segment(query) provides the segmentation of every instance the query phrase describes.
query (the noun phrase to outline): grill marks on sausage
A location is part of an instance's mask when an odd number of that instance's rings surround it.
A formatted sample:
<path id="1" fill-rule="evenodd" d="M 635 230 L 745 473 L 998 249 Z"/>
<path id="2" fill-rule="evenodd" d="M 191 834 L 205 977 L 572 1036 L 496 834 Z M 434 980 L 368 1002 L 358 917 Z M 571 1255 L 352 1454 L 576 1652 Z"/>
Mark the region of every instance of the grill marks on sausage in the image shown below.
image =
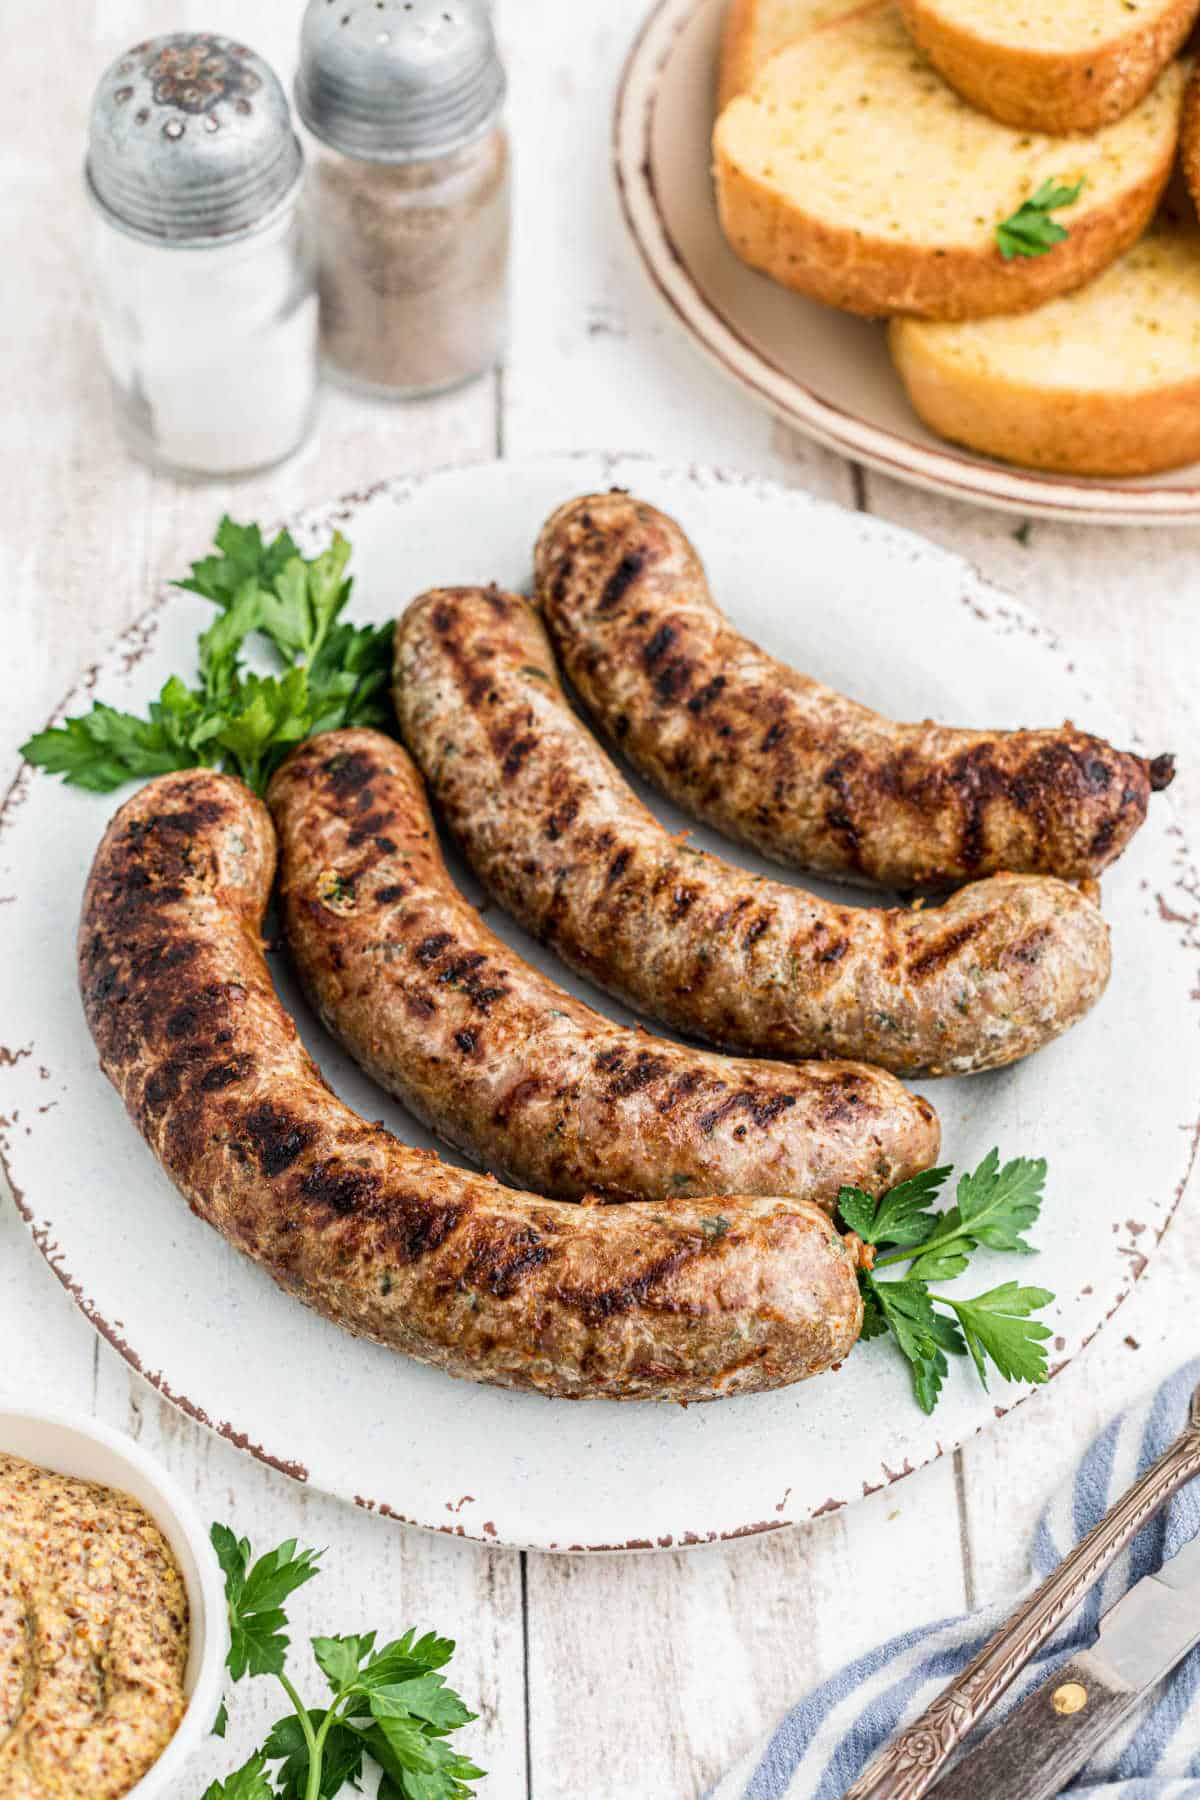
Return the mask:
<path id="1" fill-rule="evenodd" d="M 719 1105 L 700 1115 L 699 1127 L 704 1136 L 711 1136 L 718 1126 L 737 1114 L 744 1113 L 755 1127 L 763 1131 L 798 1102 L 795 1094 L 760 1094 L 748 1089 L 727 1096 Z"/>
<path id="2" fill-rule="evenodd" d="M 861 867 L 861 834 L 856 818 L 856 803 L 850 780 L 859 770 L 863 759 L 858 751 L 849 751 L 840 756 L 825 772 L 822 778 L 823 786 L 830 788 L 833 796 L 825 807 L 825 822 L 831 833 L 840 841 L 852 866 Z"/>
<path id="3" fill-rule="evenodd" d="M 381 1178 L 374 1172 L 347 1166 L 334 1158 L 327 1158 L 303 1175 L 298 1188 L 305 1200 L 315 1205 L 326 1207 L 336 1215 L 345 1217 L 378 1197 L 382 1186 Z"/>
<path id="4" fill-rule="evenodd" d="M 200 1079 L 198 1085 L 203 1093 L 215 1093 L 245 1082 L 255 1073 L 257 1066 L 256 1058 L 248 1053 L 242 1053 L 222 1062 L 212 1064 Z"/>
<path id="5" fill-rule="evenodd" d="M 299 1119 L 286 1108 L 264 1100 L 245 1115 L 244 1128 L 252 1152 L 264 1175 L 271 1179 L 285 1172 L 313 1144 L 316 1134 L 314 1126 Z"/>
<path id="6" fill-rule="evenodd" d="M 924 948 L 921 954 L 907 962 L 907 974 L 912 981 L 920 983 L 939 973 L 969 943 L 985 929 L 985 920 L 977 918 L 964 921 Z"/>
<path id="7" fill-rule="evenodd" d="M 382 1187 L 378 1197 L 368 1208 L 369 1219 L 380 1224 L 387 1247 L 405 1264 L 414 1265 L 438 1251 L 475 1210 L 471 1202 L 431 1202 L 419 1193 L 399 1192 Z"/>
<path id="8" fill-rule="evenodd" d="M 556 842 L 567 833 L 577 817 L 580 809 L 580 801 L 578 795 L 573 794 L 568 796 L 547 815 L 544 825 L 545 836 L 552 842 Z"/>
<path id="9" fill-rule="evenodd" d="M 323 770 L 331 790 L 339 801 L 345 801 L 359 794 L 377 772 L 375 762 L 365 751 L 337 752 L 323 764 Z"/>
<path id="10" fill-rule="evenodd" d="M 1035 967 L 1040 960 L 1051 935 L 1048 926 L 1040 926 L 1026 933 L 1020 938 L 1005 947 L 999 959 L 1001 966 L 1023 965 L 1027 967 Z"/>
<path id="11" fill-rule="evenodd" d="M 236 998 L 244 997 L 245 990 L 240 983 L 211 983 L 189 995 L 183 1004 L 175 1007 L 166 1018 L 164 1029 L 168 1039 L 181 1039 L 195 1036 L 199 1032 L 211 1029 L 215 1016 L 225 1011 Z"/>
<path id="12" fill-rule="evenodd" d="M 606 873 L 605 883 L 606 889 L 616 886 L 625 875 L 633 856 L 633 849 L 627 845 L 621 849 L 613 856 Z"/>
<path id="13" fill-rule="evenodd" d="M 434 986 L 461 992 L 475 1011 L 486 1017 L 495 1003 L 507 997 L 510 989 L 503 970 L 491 968 L 487 957 L 483 953 L 458 951 L 453 933 L 444 930 L 423 936 L 411 948 L 412 961 L 430 974 Z M 402 936 L 391 941 L 398 951 L 404 948 Z"/>
<path id="14" fill-rule="evenodd" d="M 596 1058 L 596 1066 L 613 1076 L 603 1089 L 606 1099 L 617 1100 L 628 1098 L 660 1082 L 672 1067 L 667 1057 L 649 1052 L 639 1052 L 628 1062 L 622 1052 L 614 1051 Z"/>
<path id="15" fill-rule="evenodd" d="M 707 710 L 719 696 L 727 684 L 725 675 L 717 674 L 687 700 L 687 710 L 695 716 Z M 628 729 L 628 720 L 625 727 Z"/>
<path id="16" fill-rule="evenodd" d="M 590 1288 L 559 1286 L 559 1298 L 575 1309 L 587 1320 L 605 1319 L 637 1307 L 649 1310 L 678 1310 L 678 1303 L 657 1292 L 688 1264 L 704 1254 L 707 1247 L 705 1240 L 689 1239 L 667 1253 L 649 1262 L 643 1270 L 623 1281 Z"/>
<path id="17" fill-rule="evenodd" d="M 510 1299 L 516 1294 L 524 1280 L 551 1257 L 553 1250 L 538 1230 L 532 1226 L 509 1228 L 503 1235 L 485 1236 L 475 1248 L 464 1270 L 464 1279 L 468 1284 L 484 1286 L 497 1299 Z"/>
<path id="18" fill-rule="evenodd" d="M 513 781 L 519 773 L 525 761 L 538 744 L 535 735 L 527 733 L 514 741 L 508 749 L 501 764 L 502 778 L 507 782 Z"/>
<path id="19" fill-rule="evenodd" d="M 392 811 L 374 810 L 357 822 L 347 838 L 347 846 L 356 849 L 373 837 L 386 854 L 395 851 L 394 841 L 380 835 L 386 826 L 393 822 L 395 815 Z"/>
<path id="20" fill-rule="evenodd" d="M 603 587 L 597 607 L 599 613 L 610 613 L 617 607 L 631 585 L 643 571 L 646 559 L 643 552 L 630 550 L 624 553 L 613 572 Z"/>

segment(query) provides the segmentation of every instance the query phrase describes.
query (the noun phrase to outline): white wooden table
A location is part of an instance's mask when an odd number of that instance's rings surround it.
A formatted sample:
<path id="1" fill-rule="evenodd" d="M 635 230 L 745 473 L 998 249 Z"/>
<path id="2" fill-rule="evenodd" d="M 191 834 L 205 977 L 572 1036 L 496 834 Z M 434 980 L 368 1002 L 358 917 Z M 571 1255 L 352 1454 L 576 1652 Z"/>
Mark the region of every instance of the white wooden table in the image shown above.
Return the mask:
<path id="1" fill-rule="evenodd" d="M 661 311 L 622 232 L 608 168 L 609 109 L 615 77 L 645 0 L 500 0 L 499 22 L 510 70 L 518 197 L 512 348 L 496 378 L 429 404 L 387 409 L 329 393 L 316 438 L 286 469 L 236 485 L 178 486 L 129 461 L 114 437 L 89 319 L 79 167 L 90 87 L 106 62 L 139 37 L 164 28 L 203 27 L 243 34 L 289 76 L 301 0 L 73 0 L 72 5 L 19 9 L 7 26 L 6 130 L 0 227 L 6 327 L 0 337 L 0 599 L 4 622 L 0 756 L 11 771 L 19 742 L 167 576 L 203 550 L 221 510 L 265 521 L 388 474 L 460 460 L 583 447 L 638 449 L 757 472 L 905 523 L 966 554 L 1067 638 L 1160 746 L 1183 753 L 1175 795 L 1193 840 L 1200 839 L 1196 675 L 1200 662 L 1200 532 L 1033 526 L 933 499 L 856 469 L 782 431 L 708 371 Z M 493 1800 L 667 1800 L 696 1794 L 805 1687 L 886 1635 L 1003 1592 L 1019 1578 L 1036 1512 L 1092 1429 L 1200 1344 L 1200 1227 L 1187 1200 L 1142 1283 L 1083 1358 L 984 1438 L 814 1526 L 715 1549 L 638 1558 L 539 1558 L 416 1534 L 325 1499 L 258 1465 L 163 1403 L 87 1325 L 36 1252 L 5 1195 L 0 1202 L 0 1384 L 93 1414 L 143 1440 L 188 1488 L 205 1517 L 224 1517 L 262 1546 L 289 1535 L 329 1547 L 326 1575 L 294 1609 L 298 1624 L 318 1631 L 433 1624 L 457 1638 L 456 1683 L 482 1715 L 468 1735 Z M 198 1768 L 196 1790 L 247 1754 L 277 1709 L 267 1683 L 238 1690 L 231 1734 Z"/>

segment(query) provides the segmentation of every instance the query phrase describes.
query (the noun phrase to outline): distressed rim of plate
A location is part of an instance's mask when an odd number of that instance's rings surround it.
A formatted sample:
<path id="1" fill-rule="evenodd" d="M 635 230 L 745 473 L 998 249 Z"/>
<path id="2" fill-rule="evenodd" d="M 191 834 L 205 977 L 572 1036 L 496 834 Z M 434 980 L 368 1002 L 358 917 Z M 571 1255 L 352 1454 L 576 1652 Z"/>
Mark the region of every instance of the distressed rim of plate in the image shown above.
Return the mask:
<path id="1" fill-rule="evenodd" d="M 680 38 L 697 14 L 697 0 L 658 0 L 630 48 L 618 82 L 612 122 L 613 171 L 625 222 L 652 285 L 695 347 L 728 379 L 755 395 L 774 415 L 826 447 L 909 485 L 995 510 L 1077 523 L 1165 525 L 1200 522 L 1200 486 L 1137 486 L 1118 480 L 1082 479 L 1025 471 L 950 448 L 929 449 L 823 398 L 757 348 L 704 291 L 672 235 L 658 198 L 653 155 L 653 128 L 661 81 Z"/>
<path id="2" fill-rule="evenodd" d="M 284 1449 L 257 1443 L 232 1420 L 218 1420 L 173 1387 L 163 1370 L 148 1371 L 136 1349 L 90 1300 L 12 1175 L 6 1119 L 0 1114 L 0 1166 L 18 1213 L 46 1264 L 90 1324 L 148 1386 L 182 1414 L 261 1463 L 305 1486 L 311 1480 L 307 1466 Z M 497 1539 L 456 1525 L 414 1518 L 390 1502 L 315 1482 L 314 1490 L 405 1527 L 456 1537 L 488 1548 L 568 1555 L 651 1554 L 724 1544 L 806 1524 L 851 1502 L 827 1502 L 791 1517 L 751 1520 L 718 1532 L 687 1533 L 662 1544 L 640 1537 L 621 1543 L 561 1545 Z M 352 518 L 353 510 L 388 492 L 399 497 L 451 473 L 507 460 L 481 457 L 380 480 L 333 500 L 314 504 L 271 524 L 302 536 Z M 163 581 L 146 607 L 96 660 L 85 667 L 41 727 L 56 726 L 71 708 L 87 702 L 105 661 L 120 653 L 128 671 L 149 652 L 162 613 L 175 593 L 174 583 Z M 1061 1374 L 1115 1316 L 1147 1269 L 1174 1218 L 1200 1156 L 1200 1112 L 1186 1134 L 1186 1147 L 1165 1213 L 1145 1254 L 1129 1262 L 1129 1275 L 1101 1319 L 1072 1350 L 1050 1365 L 1043 1388 Z M 773 479 L 715 465 L 679 465 L 643 451 L 622 452 L 590 449 L 528 457 L 527 462 L 603 461 L 612 467 L 639 463 L 693 479 L 712 478 L 725 485 L 772 494 L 785 500 L 795 492 Z M 875 518 L 888 532 L 915 540 L 960 565 L 975 585 L 1002 602 L 1007 616 L 1049 650 L 1063 647 L 1057 633 L 1040 625 L 1036 612 L 989 580 L 969 559 L 911 528 Z M 1200 871 L 1166 794 L 1177 842 L 1177 887 L 1200 904 Z M 28 796 L 35 769 L 23 759 L 0 800 L 0 839 Z M 938 1439 L 929 1454 L 894 1471 L 886 1468 L 882 1487 L 889 1487 L 959 1449 L 965 1438 L 944 1444 Z M 1163 913 L 1163 921 L 1184 927 L 1185 946 L 1200 954 L 1200 905 L 1196 914 Z M 997 1424 L 1041 1390 L 1028 1386 L 1006 1404 L 991 1408 Z M 1081 681 L 1088 674 L 1086 659 L 1072 670 Z M 816 501 L 834 511 L 848 511 L 833 501 Z"/>

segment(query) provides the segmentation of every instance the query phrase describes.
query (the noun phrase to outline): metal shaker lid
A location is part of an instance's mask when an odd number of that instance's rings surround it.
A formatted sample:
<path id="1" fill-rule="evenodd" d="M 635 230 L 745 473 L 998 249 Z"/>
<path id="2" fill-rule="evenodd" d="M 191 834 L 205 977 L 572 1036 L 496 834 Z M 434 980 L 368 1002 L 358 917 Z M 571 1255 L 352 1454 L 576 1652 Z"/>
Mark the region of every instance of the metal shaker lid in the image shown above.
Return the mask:
<path id="1" fill-rule="evenodd" d="M 113 224 L 133 235 L 154 242 L 199 245 L 249 234 L 273 215 L 301 177 L 303 160 L 285 92 L 268 63 L 238 41 L 208 33 L 175 33 L 141 41 L 111 65 L 98 84 L 91 115 L 86 170 L 90 193 Z"/>
<path id="2" fill-rule="evenodd" d="M 504 99 L 505 81 L 486 0 L 309 0 L 303 22 L 295 95 L 298 112 L 308 128 L 330 146 L 350 156 L 369 161 L 402 163 L 444 155 L 479 137 L 495 117 Z"/>

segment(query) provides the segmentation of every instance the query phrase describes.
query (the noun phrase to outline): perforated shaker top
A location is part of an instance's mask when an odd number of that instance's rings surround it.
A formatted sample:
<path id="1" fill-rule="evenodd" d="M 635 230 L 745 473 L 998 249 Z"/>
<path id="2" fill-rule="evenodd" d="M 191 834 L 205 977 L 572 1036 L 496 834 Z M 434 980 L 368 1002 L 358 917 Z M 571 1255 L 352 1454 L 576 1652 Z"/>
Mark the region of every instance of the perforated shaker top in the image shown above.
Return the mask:
<path id="1" fill-rule="evenodd" d="M 200 244 L 246 235 L 271 218 L 299 183 L 304 160 L 283 87 L 266 61 L 238 41 L 208 33 L 176 33 L 141 41 L 111 65 L 99 82 L 91 114 L 86 172 L 91 195 L 114 224 L 135 236 L 155 241 Z"/>
<path id="2" fill-rule="evenodd" d="M 295 92 L 297 109 L 306 126 L 323 141 L 351 157 L 378 162 L 410 162 L 449 153 L 479 137 L 496 117 L 504 99 L 505 81 L 486 0 L 309 0 L 302 26 L 300 60 Z"/>

